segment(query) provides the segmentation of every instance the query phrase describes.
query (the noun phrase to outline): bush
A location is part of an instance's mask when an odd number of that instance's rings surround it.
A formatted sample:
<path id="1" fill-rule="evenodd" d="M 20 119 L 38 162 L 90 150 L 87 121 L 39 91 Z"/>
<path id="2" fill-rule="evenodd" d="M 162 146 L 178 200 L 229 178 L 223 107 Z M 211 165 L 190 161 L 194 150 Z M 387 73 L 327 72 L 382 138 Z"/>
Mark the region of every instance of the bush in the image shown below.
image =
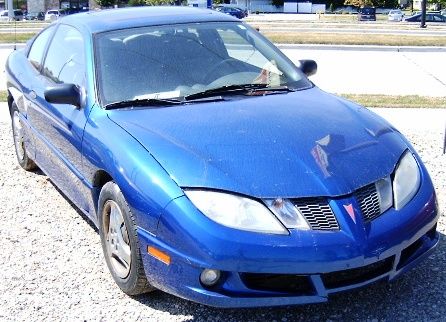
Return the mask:
<path id="1" fill-rule="evenodd" d="M 146 5 L 152 6 L 156 6 L 163 5 L 173 4 L 174 1 L 168 0 L 145 0 Z"/>
<path id="2" fill-rule="evenodd" d="M 128 6 L 145 6 L 146 4 L 147 3 L 143 0 L 129 0 L 128 2 Z"/>

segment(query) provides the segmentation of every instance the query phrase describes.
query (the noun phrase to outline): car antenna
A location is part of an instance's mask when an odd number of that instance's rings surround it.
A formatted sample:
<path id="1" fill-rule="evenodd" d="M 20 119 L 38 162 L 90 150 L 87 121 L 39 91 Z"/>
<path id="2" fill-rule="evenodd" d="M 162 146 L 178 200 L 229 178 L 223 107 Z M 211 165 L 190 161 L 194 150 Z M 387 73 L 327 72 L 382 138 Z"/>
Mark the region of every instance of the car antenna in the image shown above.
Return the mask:
<path id="1" fill-rule="evenodd" d="M 13 48 L 15 52 L 17 48 L 17 21 L 14 16 L 14 48 Z"/>

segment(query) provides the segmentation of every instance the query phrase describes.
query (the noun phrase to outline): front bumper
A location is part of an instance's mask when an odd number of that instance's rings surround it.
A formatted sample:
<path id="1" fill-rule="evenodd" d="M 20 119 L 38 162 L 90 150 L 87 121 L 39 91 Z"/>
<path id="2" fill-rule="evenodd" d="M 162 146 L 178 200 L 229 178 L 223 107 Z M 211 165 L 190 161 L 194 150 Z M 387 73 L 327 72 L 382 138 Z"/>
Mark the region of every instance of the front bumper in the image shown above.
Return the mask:
<path id="1" fill-rule="evenodd" d="M 260 234 L 229 229 L 202 217 L 184 196 L 175 200 L 166 208 L 167 215 L 162 215 L 156 237 L 139 227 L 138 231 L 144 265 L 149 282 L 154 286 L 166 292 L 190 300 L 215 307 L 243 307 L 276 306 L 325 302 L 330 294 L 360 287 L 381 280 L 393 280 L 414 266 L 433 251 L 439 240 L 439 234 L 435 231 L 438 214 L 435 194 L 430 180 L 425 180 L 413 200 L 400 211 L 392 209 L 373 221 L 365 224 L 360 218 L 355 223 L 347 213 L 340 217 L 344 203 L 351 201 L 350 197 L 340 198 L 333 204 L 341 229 L 335 232 L 293 231 L 287 236 Z M 204 268 L 219 269 L 223 276 L 217 285 L 206 289 L 200 282 L 200 275 Z M 148 245 L 167 253 L 171 259 L 169 266 L 146 253 Z"/>

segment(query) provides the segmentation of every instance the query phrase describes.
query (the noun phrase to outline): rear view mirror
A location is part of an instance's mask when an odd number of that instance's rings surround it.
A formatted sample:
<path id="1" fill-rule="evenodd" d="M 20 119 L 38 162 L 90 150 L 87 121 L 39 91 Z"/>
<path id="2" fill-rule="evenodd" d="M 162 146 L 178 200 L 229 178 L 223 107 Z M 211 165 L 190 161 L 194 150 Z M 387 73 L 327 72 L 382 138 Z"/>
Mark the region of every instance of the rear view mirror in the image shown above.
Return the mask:
<path id="1" fill-rule="evenodd" d="M 47 88 L 44 93 L 45 99 L 48 103 L 63 104 L 68 104 L 76 106 L 77 108 L 81 108 L 81 90 L 77 85 L 73 84 L 58 84 Z"/>
<path id="2" fill-rule="evenodd" d="M 299 60 L 300 64 L 301 62 L 300 68 L 305 75 L 307 76 L 311 76 L 317 73 L 317 63 L 313 60 Z"/>

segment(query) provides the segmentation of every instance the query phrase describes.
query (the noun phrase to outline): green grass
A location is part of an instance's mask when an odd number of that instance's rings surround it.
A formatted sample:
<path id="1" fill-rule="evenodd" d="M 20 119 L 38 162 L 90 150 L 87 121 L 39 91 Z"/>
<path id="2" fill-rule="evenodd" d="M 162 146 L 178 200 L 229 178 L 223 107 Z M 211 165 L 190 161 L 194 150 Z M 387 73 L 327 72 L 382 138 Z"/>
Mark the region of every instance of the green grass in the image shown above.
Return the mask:
<path id="1" fill-rule="evenodd" d="M 274 43 L 289 44 L 322 44 L 345 45 L 375 45 L 410 46 L 446 46 L 446 37 L 442 36 L 424 36 L 392 35 L 362 34 L 342 34 L 328 33 L 306 32 L 266 32 L 262 33 Z M 0 43 L 23 43 L 33 37 L 35 33 L 17 33 L 16 36 L 12 33 L 0 34 Z"/>
<path id="2" fill-rule="evenodd" d="M 432 97 L 413 95 L 391 95 L 369 94 L 338 94 L 338 95 L 367 107 L 399 108 L 446 108 L 446 97 Z"/>
<path id="3" fill-rule="evenodd" d="M 366 34 L 346 34 L 307 32 L 269 32 L 267 31 L 262 33 L 274 43 L 289 44 L 321 44 L 344 45 L 370 45 L 393 46 L 446 46 L 446 36 L 426 36 L 396 35 Z"/>
<path id="4" fill-rule="evenodd" d="M 35 33 L 17 33 L 15 36 L 14 33 L 0 33 L 0 43 L 13 43 L 15 42 L 20 43 L 24 43 L 35 35 Z"/>
<path id="5" fill-rule="evenodd" d="M 337 94 L 345 98 L 358 103 L 367 107 L 375 107 L 398 108 L 446 108 L 446 97 L 430 97 L 414 95 L 401 96 L 372 94 Z M 0 102 L 7 102 L 7 92 L 4 90 L 0 90 Z"/>
<path id="6" fill-rule="evenodd" d="M 7 91 L 5 90 L 0 90 L 0 102 L 7 102 Z"/>

